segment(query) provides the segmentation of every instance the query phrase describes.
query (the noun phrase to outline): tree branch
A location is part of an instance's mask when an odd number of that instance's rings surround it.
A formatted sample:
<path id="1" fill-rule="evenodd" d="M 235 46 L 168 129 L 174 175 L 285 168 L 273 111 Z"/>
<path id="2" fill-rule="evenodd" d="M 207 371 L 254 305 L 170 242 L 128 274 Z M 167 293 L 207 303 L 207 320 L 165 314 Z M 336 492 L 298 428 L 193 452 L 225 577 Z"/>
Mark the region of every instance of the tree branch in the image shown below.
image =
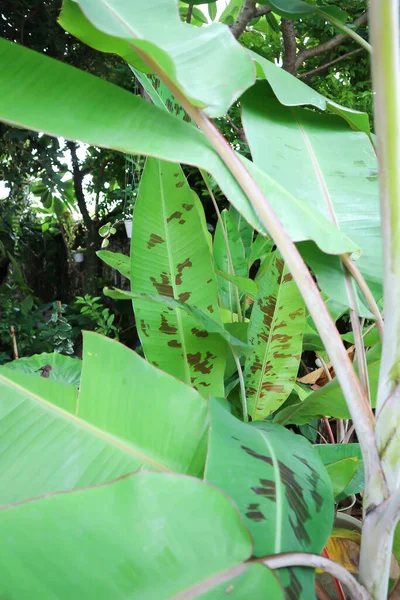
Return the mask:
<path id="1" fill-rule="evenodd" d="M 260 17 L 271 12 L 271 8 L 267 7 L 263 7 L 258 10 L 254 1 L 252 0 L 246 0 L 246 1 L 235 23 L 231 27 L 231 31 L 234 36 L 237 40 L 245 30 L 249 22 L 255 18 Z"/>
<path id="2" fill-rule="evenodd" d="M 193 10 L 193 4 L 189 4 L 188 9 L 188 11 L 186 19 L 186 23 L 188 23 L 190 24 L 192 16 Z"/>
<path id="3" fill-rule="evenodd" d="M 296 50 L 297 52 L 296 38 L 293 21 L 287 19 L 281 18 L 281 27 L 284 45 L 284 50 L 283 69 L 292 74 L 292 75 L 296 75 Z"/>
<path id="4" fill-rule="evenodd" d="M 78 206 L 80 211 L 86 228 L 91 232 L 92 226 L 92 221 L 89 214 L 87 208 L 82 184 L 83 180 L 83 175 L 80 169 L 79 161 L 76 153 L 77 148 L 76 143 L 72 141 L 68 141 L 67 146 L 70 152 L 73 172 L 73 178 L 75 195 L 77 200 Z"/>
<path id="5" fill-rule="evenodd" d="M 311 79 L 315 75 L 320 74 L 326 70 L 333 65 L 338 63 L 353 55 L 363 52 L 364 48 L 359 48 L 349 52 L 342 55 L 311 70 L 307 72 L 297 75 L 298 79 L 302 79 L 310 77 Z"/>
<path id="6" fill-rule="evenodd" d="M 296 71 L 301 65 L 304 61 L 310 58 L 320 55 L 326 51 L 334 48 L 349 39 L 347 35 L 343 34 L 338 34 L 332 38 L 315 46 L 311 48 L 305 49 L 299 52 L 297 56 L 296 63 Z M 359 18 L 355 20 L 353 24 L 353 28 L 357 29 L 368 22 L 368 13 L 366 10 Z"/>

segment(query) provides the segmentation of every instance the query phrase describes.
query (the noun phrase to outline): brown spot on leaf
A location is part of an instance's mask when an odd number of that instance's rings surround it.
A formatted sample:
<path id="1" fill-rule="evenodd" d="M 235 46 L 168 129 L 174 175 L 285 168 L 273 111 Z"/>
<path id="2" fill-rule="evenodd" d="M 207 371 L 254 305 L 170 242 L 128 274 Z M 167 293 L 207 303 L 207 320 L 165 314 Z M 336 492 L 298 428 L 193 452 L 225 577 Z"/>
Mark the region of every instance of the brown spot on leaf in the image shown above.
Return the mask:
<path id="1" fill-rule="evenodd" d="M 176 340 L 171 340 L 168 342 L 168 346 L 176 348 L 181 348 L 182 346 L 182 344 Z"/>
<path id="2" fill-rule="evenodd" d="M 252 487 L 251 489 L 258 495 L 260 495 L 274 502 L 276 501 L 276 488 L 275 481 L 271 480 L 261 479 L 260 480 L 261 487 Z"/>
<path id="3" fill-rule="evenodd" d="M 288 584 L 284 587 L 285 593 L 285 600 L 298 600 L 302 595 L 303 588 L 299 580 L 296 576 L 294 572 L 293 568 L 289 567 L 287 570 L 290 576 L 290 580 Z"/>
<path id="4" fill-rule="evenodd" d="M 203 374 L 210 374 L 213 368 L 213 364 L 209 360 L 215 360 L 216 356 L 207 351 L 203 360 L 200 352 L 193 354 L 187 354 L 187 358 L 189 363 L 194 369 L 195 372 L 200 372 Z"/>
<path id="5" fill-rule="evenodd" d="M 180 224 L 182 225 L 186 223 L 186 221 L 182 219 L 179 221 L 179 225 Z"/>
<path id="6" fill-rule="evenodd" d="M 175 282 L 177 286 L 182 284 L 182 273 L 185 268 L 189 268 L 192 267 L 192 263 L 188 257 L 184 262 L 177 265 L 177 273 L 175 278 Z"/>
<path id="7" fill-rule="evenodd" d="M 182 215 L 182 212 L 176 211 L 170 215 L 167 219 L 166 221 L 167 223 L 171 222 L 174 219 L 180 219 Z"/>
<path id="8" fill-rule="evenodd" d="M 266 518 L 263 513 L 259 510 L 255 511 L 249 511 L 245 513 L 245 516 L 251 520 L 252 520 L 257 523 L 262 521 L 265 520 L 266 520 Z"/>
<path id="9" fill-rule="evenodd" d="M 274 334 L 271 341 L 279 340 L 279 342 L 284 343 L 290 341 L 292 338 L 293 337 L 286 334 Z"/>
<path id="10" fill-rule="evenodd" d="M 254 374 L 258 371 L 262 369 L 262 364 L 259 359 L 258 357 L 255 357 L 254 361 L 250 368 L 251 372 Z"/>
<path id="11" fill-rule="evenodd" d="M 212 278 L 208 280 L 207 283 L 208 284 L 212 282 Z"/>
<path id="12" fill-rule="evenodd" d="M 174 177 L 178 177 L 179 175 L 179 173 L 174 173 Z"/>
<path id="13" fill-rule="evenodd" d="M 164 315 L 161 315 L 161 325 L 159 329 L 162 332 L 168 335 L 175 335 L 178 331 L 176 327 L 168 324 L 168 323 Z"/>
<path id="14" fill-rule="evenodd" d="M 283 327 L 287 327 L 287 323 L 283 321 L 281 323 L 274 326 L 274 328 L 275 330 Z"/>
<path id="15" fill-rule="evenodd" d="M 200 383 L 199 381 L 199 386 L 206 387 L 210 387 L 210 385 L 212 384 L 208 383 L 201 381 Z"/>
<path id="16" fill-rule="evenodd" d="M 288 354 L 276 352 L 275 351 L 273 355 L 275 359 L 281 359 L 288 358 L 292 356 L 290 353 Z"/>
<path id="17" fill-rule="evenodd" d="M 295 311 L 291 313 L 289 313 L 289 318 L 292 320 L 296 319 L 295 318 L 303 315 L 303 308 L 300 308 Z"/>
<path id="18" fill-rule="evenodd" d="M 159 294 L 174 298 L 173 288 L 170 284 L 168 273 L 164 272 L 160 274 L 161 282 L 157 282 L 154 277 L 149 277 L 153 285 L 157 290 Z"/>
<path id="19" fill-rule="evenodd" d="M 257 302 L 259 307 L 261 311 L 264 315 L 263 320 L 264 325 L 270 330 L 272 320 L 274 315 L 276 304 L 276 296 L 271 295 L 266 298 L 263 303 L 263 299 L 259 298 Z"/>
<path id="20" fill-rule="evenodd" d="M 175 184 L 177 188 L 179 188 L 183 187 L 184 183 L 184 181 L 180 181 Z"/>
<path id="21" fill-rule="evenodd" d="M 283 392 L 284 388 L 284 386 L 280 384 L 276 384 L 272 382 L 267 381 L 262 384 L 261 388 L 263 391 L 276 392 Z"/>
<path id="22" fill-rule="evenodd" d="M 293 278 L 291 273 L 286 273 L 283 278 L 283 283 L 285 283 L 291 281 Z"/>
<path id="23" fill-rule="evenodd" d="M 208 309 L 210 313 L 213 313 L 214 311 L 213 307 L 214 306 L 210 305 L 206 307 L 208 308 L 206 309 Z"/>
<path id="24" fill-rule="evenodd" d="M 184 303 L 185 302 L 190 298 L 191 294 L 191 292 L 181 292 L 178 297 L 180 301 Z"/>
<path id="25" fill-rule="evenodd" d="M 147 332 L 148 327 L 149 329 L 149 325 L 145 323 L 143 319 L 141 319 L 140 322 L 140 327 L 143 333 L 146 337 L 149 337 L 149 334 Z"/>
<path id="26" fill-rule="evenodd" d="M 156 246 L 156 244 L 161 244 L 165 242 L 165 240 L 156 234 L 152 233 L 147 243 L 147 248 L 150 249 Z"/>
<path id="27" fill-rule="evenodd" d="M 191 330 L 194 335 L 198 337 L 202 337 L 203 338 L 208 337 L 208 332 L 204 330 L 200 330 L 196 328 L 192 328 Z"/>
<path id="28" fill-rule="evenodd" d="M 183 203 L 182 206 L 186 211 L 191 211 L 194 206 L 193 204 L 189 204 Z"/>
<path id="29" fill-rule="evenodd" d="M 289 516 L 289 521 L 297 539 L 304 545 L 309 545 L 311 541 L 305 526 L 306 521 L 312 518 L 311 516 L 308 505 L 304 497 L 304 488 L 297 482 L 294 471 L 287 465 L 279 460 L 278 463 L 281 481 L 285 487 L 285 494 L 289 507 L 294 514 Z M 312 486 L 313 492 L 317 494 L 320 507 L 323 500 L 316 490 L 320 477 L 318 473 L 313 468 L 308 465 L 307 461 L 295 455 L 296 458 L 301 462 L 310 470 L 309 483 Z M 272 466 L 272 459 L 266 455 L 259 454 L 248 447 L 240 446 L 244 451 L 251 456 Z M 271 480 L 260 480 L 261 488 L 252 488 L 258 495 L 265 495 L 264 490 L 271 491 Z"/>

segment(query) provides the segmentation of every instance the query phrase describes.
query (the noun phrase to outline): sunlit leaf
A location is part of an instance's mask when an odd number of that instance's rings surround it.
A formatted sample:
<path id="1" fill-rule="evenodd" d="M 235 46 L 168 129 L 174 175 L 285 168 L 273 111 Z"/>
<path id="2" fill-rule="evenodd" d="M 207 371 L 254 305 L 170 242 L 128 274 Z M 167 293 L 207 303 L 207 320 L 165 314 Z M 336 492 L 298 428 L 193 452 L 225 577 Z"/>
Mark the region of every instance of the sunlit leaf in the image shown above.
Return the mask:
<path id="1" fill-rule="evenodd" d="M 133 217 L 131 248 L 131 285 L 133 292 L 138 294 L 161 295 L 196 307 L 222 328 L 222 320 L 219 313 L 217 286 L 207 240 L 203 233 L 200 217 L 185 177 L 179 165 L 148 158 L 142 177 Z M 146 358 L 155 365 L 198 389 L 205 395 L 223 395 L 223 375 L 225 367 L 225 343 L 219 336 L 199 327 L 192 315 L 184 312 L 178 307 L 172 309 L 137 296 L 134 307 L 138 330 Z"/>
<path id="2" fill-rule="evenodd" d="M 34 596 L 42 600 L 80 598 L 96 598 L 100 600 L 151 600 L 171 598 L 197 585 L 202 592 L 206 589 L 207 580 L 211 578 L 212 588 L 204 598 L 216 600 L 229 589 L 235 590 L 233 598 L 273 596 L 274 600 L 283 600 L 283 594 L 275 574 L 261 565 L 246 564 L 252 553 L 252 540 L 232 502 L 221 492 L 199 480 L 177 475 L 143 472 L 124 476 L 103 485 L 49 496 L 3 509 L 0 514 L 0 525 L 4 536 L 0 569 L 2 593 L 16 600 Z"/>
<path id="3" fill-rule="evenodd" d="M 252 311 L 249 330 L 249 341 L 253 349 L 251 356 L 247 357 L 244 370 L 248 411 L 253 420 L 262 420 L 277 409 L 286 399 L 292 390 L 296 380 L 302 347 L 302 339 L 305 323 L 305 310 L 304 303 L 294 281 L 281 258 L 275 255 L 260 283 L 259 292 Z"/>

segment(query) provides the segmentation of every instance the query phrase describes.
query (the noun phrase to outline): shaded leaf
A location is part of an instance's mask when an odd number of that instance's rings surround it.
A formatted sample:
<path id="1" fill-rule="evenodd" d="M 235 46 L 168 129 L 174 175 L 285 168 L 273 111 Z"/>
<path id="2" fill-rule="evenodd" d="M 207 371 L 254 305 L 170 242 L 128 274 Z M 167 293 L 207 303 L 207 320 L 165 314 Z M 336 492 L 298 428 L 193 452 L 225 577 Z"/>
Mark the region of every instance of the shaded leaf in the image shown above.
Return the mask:
<path id="1" fill-rule="evenodd" d="M 130 267 L 130 257 L 124 255 L 120 253 L 107 251 L 97 251 L 96 253 L 99 258 L 108 265 L 120 272 L 123 276 L 129 279 L 131 274 Z"/>
<path id="2" fill-rule="evenodd" d="M 333 380 L 319 389 L 311 393 L 304 401 L 283 409 L 274 417 L 274 422 L 282 424 L 305 424 L 315 417 L 328 416 L 345 419 L 350 419 L 348 408 L 337 379 L 335 377 Z M 375 407 L 380 365 L 380 357 L 379 353 L 370 354 L 371 351 L 367 353 L 368 371 L 372 403 L 372 407 Z M 356 372 L 358 366 L 355 364 Z"/>
<path id="3" fill-rule="evenodd" d="M 42 353 L 19 359 L 9 362 L 4 367 L 25 373 L 34 374 L 39 378 L 43 367 L 49 367 L 47 370 L 49 379 L 67 383 L 78 384 L 80 380 L 82 361 L 78 359 L 63 355 L 59 353 Z"/>
<path id="4" fill-rule="evenodd" d="M 222 229 L 222 225 L 218 222 L 215 233 L 214 240 L 214 261 L 215 269 L 219 271 L 223 271 L 228 274 L 237 276 L 243 278 L 247 278 L 248 274 L 247 264 L 243 242 L 236 225 L 230 213 L 225 209 L 221 214 L 221 218 L 224 229 L 226 233 L 229 249 L 229 254 L 228 254 Z M 232 313 L 238 312 L 238 301 L 240 304 L 240 294 L 238 294 L 237 288 L 228 280 L 220 276 L 217 277 L 220 296 L 223 303 Z"/>
<path id="5" fill-rule="evenodd" d="M 304 303 L 293 279 L 280 256 L 275 255 L 260 283 L 260 289 L 252 311 L 249 329 L 249 342 L 254 350 L 246 360 L 244 374 L 248 407 L 248 411 L 253 420 L 262 420 L 281 406 L 292 390 L 296 380 L 302 347 L 302 339 L 305 323 L 305 310 Z"/>
<path id="6" fill-rule="evenodd" d="M 302 0 L 262 0 L 260 4 L 265 4 L 271 7 L 274 12 L 288 19 L 294 19 L 306 16 L 315 13 L 320 15 L 323 17 L 333 17 L 341 23 L 344 24 L 347 19 L 347 13 L 336 6 L 331 5 L 311 4 Z"/>
<path id="7" fill-rule="evenodd" d="M 330 480 L 319 458 L 308 441 L 279 426 L 267 422 L 246 424 L 233 417 L 221 402 L 211 399 L 210 404 L 211 422 L 205 480 L 220 488 L 235 501 L 255 541 L 254 555 L 259 556 L 288 551 L 302 550 L 319 553 L 324 546 L 331 530 L 333 519 L 333 500 Z M 297 589 L 298 593 L 295 597 L 309 600 L 314 597 L 313 584 L 313 574 L 297 569 L 282 574 L 282 582 L 293 586 L 292 592 Z"/>
<path id="8" fill-rule="evenodd" d="M 258 292 L 258 287 L 256 283 L 252 280 L 248 278 L 228 274 L 216 269 L 216 274 L 220 277 L 229 281 L 235 285 L 242 294 L 246 294 L 252 298 L 255 298 Z"/>

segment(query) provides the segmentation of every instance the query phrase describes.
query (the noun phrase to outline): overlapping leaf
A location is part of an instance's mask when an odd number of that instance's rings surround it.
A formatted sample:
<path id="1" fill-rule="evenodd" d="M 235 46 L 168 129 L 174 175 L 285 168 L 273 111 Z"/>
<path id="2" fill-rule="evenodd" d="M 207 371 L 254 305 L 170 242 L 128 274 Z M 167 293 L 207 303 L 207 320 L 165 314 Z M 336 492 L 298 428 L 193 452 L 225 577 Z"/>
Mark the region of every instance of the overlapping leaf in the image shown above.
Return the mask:
<path id="1" fill-rule="evenodd" d="M 108 265 L 120 272 L 122 275 L 128 279 L 130 279 L 130 268 L 131 268 L 129 255 L 127 256 L 117 252 L 112 252 L 105 250 L 101 250 L 96 253 L 99 258 Z"/>
<path id="2" fill-rule="evenodd" d="M 180 166 L 148 158 L 142 177 L 133 217 L 131 248 L 131 286 L 134 293 L 161 295 L 195 307 L 201 310 L 222 327 L 222 320 L 219 312 L 217 286 L 207 240 L 203 233 L 199 214 L 194 205 L 193 196 Z M 223 376 L 225 365 L 225 343 L 219 336 L 199 327 L 197 321 L 177 307 L 172 309 L 138 296 L 134 304 L 134 309 L 140 337 L 146 357 L 151 362 L 163 370 L 194 386 L 205 395 L 223 395 Z"/>
<path id="3" fill-rule="evenodd" d="M 288 551 L 298 551 L 321 552 L 330 532 L 333 519 L 333 500 L 330 480 L 315 450 L 304 438 L 270 423 L 245 424 L 233 417 L 221 402 L 214 400 L 210 404 L 211 418 L 208 455 L 205 476 L 207 481 L 221 488 L 235 501 L 255 541 L 254 555 L 259 556 Z M 290 598 L 309 600 L 314 598 L 312 575 L 296 568 L 282 575 L 282 581 L 287 585 Z"/>
<path id="4" fill-rule="evenodd" d="M 10 124 L 28 128 L 71 139 L 78 139 L 93 145 L 115 149 L 129 153 L 151 155 L 175 162 L 196 165 L 211 173 L 223 192 L 252 226 L 260 231 L 265 231 L 243 191 L 202 134 L 197 129 L 157 108 L 144 100 L 88 74 L 28 50 L 0 38 L 0 82 L 3 92 L 0 96 L 0 119 Z M 325 218 L 305 203 L 298 200 L 249 161 L 243 159 L 248 169 L 270 200 L 271 204 L 294 241 L 313 239 L 323 251 L 330 253 L 353 252 L 358 248 L 349 238 L 341 233 Z M 51 90 L 51 94 L 43 95 L 44 86 Z M 35 110 L 39 104 L 42 110 Z"/>
<path id="5" fill-rule="evenodd" d="M 214 239 L 214 262 L 215 268 L 228 274 L 241 277 L 246 278 L 248 274 L 247 264 L 243 242 L 235 223 L 229 211 L 225 210 L 221 214 L 222 224 L 218 223 L 216 229 Z M 236 286 L 228 280 L 218 275 L 218 284 L 220 296 L 223 303 L 233 313 L 238 312 L 238 305 L 241 297 Z M 224 237 L 224 231 L 226 236 L 226 241 Z M 227 249 L 227 243 L 229 248 L 229 253 Z"/>
<path id="6" fill-rule="evenodd" d="M 310 394 L 303 402 L 298 402 L 288 407 L 282 409 L 274 418 L 274 422 L 280 423 L 284 425 L 289 424 L 296 424 L 301 425 L 307 423 L 315 417 L 324 416 L 330 416 L 345 419 L 350 419 L 350 414 L 347 405 L 336 377 L 331 382 Z M 375 407 L 380 365 L 380 351 L 378 346 L 367 353 L 368 372 L 370 387 L 372 406 Z M 355 367 L 357 371 L 356 363 Z"/>
<path id="7" fill-rule="evenodd" d="M 36 374 L 39 378 L 42 367 L 47 367 L 46 371 L 49 379 L 72 384 L 78 384 L 80 379 L 82 363 L 79 359 L 73 358 L 69 356 L 65 356 L 59 353 L 43 353 L 33 355 L 29 357 L 25 357 L 9 362 L 3 367 L 28 374 Z"/>
<path id="8" fill-rule="evenodd" d="M 354 468 L 354 474 L 350 477 L 348 482 L 336 497 L 337 501 L 343 499 L 352 494 L 358 493 L 364 489 L 364 472 L 360 447 L 358 443 L 351 443 L 349 444 L 318 444 L 314 445 L 314 449 L 318 452 L 323 462 L 326 466 L 331 465 L 336 465 L 335 470 L 339 468 L 341 462 L 343 467 L 343 477 L 342 482 L 346 480 L 346 471 L 349 475 Z M 349 459 L 354 459 L 359 465 L 349 463 L 345 464 L 343 462 Z M 332 480 L 335 473 L 331 472 L 330 475 Z M 336 478 L 337 483 L 340 479 Z"/>
<path id="9" fill-rule="evenodd" d="M 226 589 L 234 590 L 233 598 L 262 597 L 269 594 L 276 600 L 283 600 L 283 592 L 274 573 L 261 565 L 249 565 L 244 562 L 251 557 L 252 540 L 232 502 L 222 493 L 201 481 L 183 476 L 143 472 L 117 479 L 104 485 L 49 496 L 0 511 L 0 524 L 3 534 L 2 557 L 0 572 L 2 594 L 17 600 L 24 600 L 28 597 L 67 600 L 77 597 L 122 600 L 164 600 L 181 597 L 194 598 L 196 585 L 200 593 L 207 590 L 207 580 L 211 579 L 211 589 L 205 597 L 210 600 L 216 600 L 226 593 Z"/>
<path id="10" fill-rule="evenodd" d="M 251 59 L 244 48 L 236 41 L 227 28 L 219 24 L 213 24 L 205 28 L 198 28 L 184 23 L 180 20 L 176 2 L 172 0 L 146 0 L 146 2 L 127 2 L 123 0 L 103 0 L 99 2 L 92 0 L 64 0 L 60 22 L 63 27 L 89 45 L 99 50 L 118 54 L 134 66 L 149 71 L 143 62 L 143 55 L 157 64 L 165 75 L 177 85 L 191 99 L 205 108 L 210 116 L 214 117 L 223 115 L 239 95 L 254 83 L 254 71 Z M 226 71 L 231 72 L 231 77 L 226 77 Z"/>
<path id="11" fill-rule="evenodd" d="M 302 340 L 305 324 L 305 306 L 297 287 L 281 258 L 275 255 L 261 281 L 259 292 L 252 311 L 249 330 L 249 342 L 253 348 L 252 354 L 246 359 L 244 373 L 248 410 L 253 420 L 262 420 L 278 408 L 288 397 L 296 380 L 302 347 Z"/>
<path id="12" fill-rule="evenodd" d="M 140 468 L 144 465 L 150 468 L 188 473 L 198 475 L 203 470 L 205 449 L 204 444 L 208 421 L 206 403 L 196 391 L 153 367 L 125 346 L 94 333 L 85 333 L 84 355 L 80 394 L 77 401 L 64 395 L 65 402 L 61 403 L 59 393 L 62 383 L 11 371 L 10 379 L 0 374 L 1 398 L 0 426 L 3 449 L 0 455 L 0 467 L 2 475 L 1 504 L 14 502 L 49 492 L 96 484 Z M 38 379 L 35 385 L 31 379 Z"/>
<path id="13" fill-rule="evenodd" d="M 382 265 L 379 202 L 376 158 L 368 137 L 360 133 L 351 132 L 338 118 L 296 108 L 285 108 L 268 91 L 265 84 L 259 84 L 243 97 L 243 122 L 255 163 L 316 211 L 321 213 L 358 244 L 363 253 L 357 263 L 369 285 L 378 298 L 381 294 Z M 307 253 L 307 258 L 317 274 L 326 267 L 330 272 L 341 268 L 338 258 L 331 258 L 332 268 L 328 265 L 313 244 L 312 251 Z M 344 303 L 348 300 L 342 275 L 340 285 L 330 286 L 329 293 L 336 291 L 334 298 Z M 285 127 L 285 135 L 281 136 L 281 127 Z"/>

